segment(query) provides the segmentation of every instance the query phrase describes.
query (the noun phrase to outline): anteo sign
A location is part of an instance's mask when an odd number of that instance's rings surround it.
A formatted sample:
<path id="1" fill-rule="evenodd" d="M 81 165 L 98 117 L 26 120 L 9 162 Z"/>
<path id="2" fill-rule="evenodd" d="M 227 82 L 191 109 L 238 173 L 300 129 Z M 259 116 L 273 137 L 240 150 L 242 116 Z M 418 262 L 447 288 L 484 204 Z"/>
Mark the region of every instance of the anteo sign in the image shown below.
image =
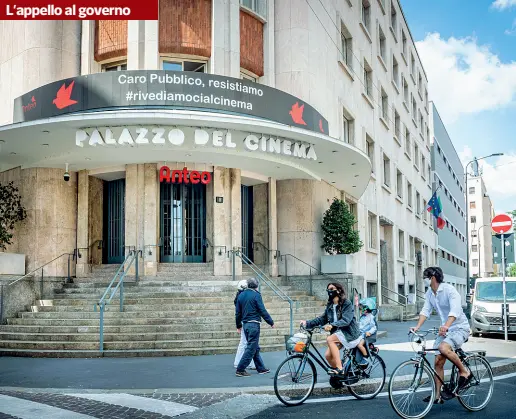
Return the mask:
<path id="1" fill-rule="evenodd" d="M 211 181 L 211 172 L 201 172 L 193 170 L 189 172 L 186 167 L 181 170 L 170 170 L 170 168 L 166 166 L 162 166 L 159 171 L 159 178 L 160 182 L 174 183 L 197 184 L 209 184 Z"/>
<path id="2" fill-rule="evenodd" d="M 310 105 L 291 95 L 276 89 L 250 81 L 196 72 L 156 71 L 124 71 L 99 73 L 58 81 L 38 88 L 14 100 L 14 123 L 58 116 L 65 114 L 122 108 L 129 109 L 140 108 L 157 109 L 164 108 L 206 110 L 243 115 L 260 118 L 317 132 L 328 134 L 328 121 Z M 30 112 L 24 112 L 24 107 L 33 100 L 39 105 Z"/>

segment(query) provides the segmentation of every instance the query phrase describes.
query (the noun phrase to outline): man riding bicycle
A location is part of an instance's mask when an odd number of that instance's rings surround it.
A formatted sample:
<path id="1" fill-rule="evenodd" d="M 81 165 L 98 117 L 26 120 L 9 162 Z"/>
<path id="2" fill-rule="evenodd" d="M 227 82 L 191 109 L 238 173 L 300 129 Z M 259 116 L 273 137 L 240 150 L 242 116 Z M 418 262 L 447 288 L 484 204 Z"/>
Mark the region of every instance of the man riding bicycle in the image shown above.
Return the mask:
<path id="1" fill-rule="evenodd" d="M 425 303 L 416 326 L 410 329 L 413 332 L 417 332 L 434 310 L 438 313 L 442 324 L 439 329 L 439 335 L 435 341 L 434 348 L 439 350 L 440 354 L 435 357 L 435 369 L 440 378 L 444 381 L 444 365 L 447 359 L 458 368 L 460 374 L 457 387 L 454 392 L 458 392 L 467 385 L 473 376 L 464 366 L 455 352 L 463 345 L 470 335 L 470 326 L 462 308 L 460 295 L 452 285 L 444 283 L 444 278 L 442 269 L 438 267 L 428 267 L 423 273 L 425 284 L 429 288 L 425 296 Z M 435 378 L 437 391 L 434 403 L 439 404 L 445 403 L 440 395 L 441 387 L 439 379 Z"/>

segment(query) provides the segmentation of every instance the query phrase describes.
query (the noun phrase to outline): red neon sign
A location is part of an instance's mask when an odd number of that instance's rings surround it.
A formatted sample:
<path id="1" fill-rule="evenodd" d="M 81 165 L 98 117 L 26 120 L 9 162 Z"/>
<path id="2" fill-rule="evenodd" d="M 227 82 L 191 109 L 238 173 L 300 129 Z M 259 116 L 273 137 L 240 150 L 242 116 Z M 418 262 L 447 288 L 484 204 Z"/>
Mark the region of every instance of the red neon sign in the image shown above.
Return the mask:
<path id="1" fill-rule="evenodd" d="M 182 170 L 170 170 L 170 168 L 166 166 L 162 166 L 159 171 L 160 182 L 175 183 L 209 184 L 211 181 L 211 172 L 201 172 L 193 170 L 189 172 L 186 167 Z"/>

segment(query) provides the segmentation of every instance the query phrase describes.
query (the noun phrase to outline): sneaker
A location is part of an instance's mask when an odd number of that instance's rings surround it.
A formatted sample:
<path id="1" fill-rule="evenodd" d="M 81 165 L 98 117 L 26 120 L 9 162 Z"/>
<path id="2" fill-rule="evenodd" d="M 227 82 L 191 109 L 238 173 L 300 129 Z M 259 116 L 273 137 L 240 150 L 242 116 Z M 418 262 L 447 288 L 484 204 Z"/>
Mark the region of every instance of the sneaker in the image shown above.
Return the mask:
<path id="1" fill-rule="evenodd" d="M 456 393 L 460 392 L 462 390 L 469 384 L 473 377 L 473 373 L 472 375 L 471 371 L 468 377 L 459 376 L 458 385 L 457 383 Z"/>
<path id="2" fill-rule="evenodd" d="M 367 359 L 363 358 L 362 359 L 358 364 L 360 367 L 365 369 L 366 368 L 369 366 L 369 361 Z"/>
<path id="3" fill-rule="evenodd" d="M 239 377 L 249 377 L 252 375 L 248 373 L 248 372 L 244 370 L 245 371 L 238 371 L 237 369 L 236 374 L 236 376 Z"/>
<path id="4" fill-rule="evenodd" d="M 267 374 L 271 372 L 270 369 L 266 369 L 262 371 L 257 372 L 259 373 L 258 374 L 262 375 Z"/>

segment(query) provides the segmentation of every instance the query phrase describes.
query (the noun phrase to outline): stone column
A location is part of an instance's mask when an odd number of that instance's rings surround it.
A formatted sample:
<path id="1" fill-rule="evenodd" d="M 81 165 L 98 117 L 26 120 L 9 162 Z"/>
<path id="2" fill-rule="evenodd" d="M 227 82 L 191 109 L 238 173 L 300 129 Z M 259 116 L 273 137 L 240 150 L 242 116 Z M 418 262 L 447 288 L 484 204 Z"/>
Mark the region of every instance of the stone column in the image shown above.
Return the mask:
<path id="1" fill-rule="evenodd" d="M 151 21 L 144 21 L 145 29 L 144 33 L 145 35 L 144 61 L 146 70 L 156 70 L 160 69 L 159 50 L 159 25 L 158 21 L 153 20 Z"/>
<path id="2" fill-rule="evenodd" d="M 269 178 L 268 185 L 268 247 L 273 251 L 278 250 L 278 230 L 277 207 L 276 198 L 277 200 L 276 187 L 276 180 L 273 178 Z M 269 274 L 273 277 L 278 276 L 278 264 L 277 253 L 271 251 L 269 266 Z"/>
<path id="3" fill-rule="evenodd" d="M 125 243 L 126 247 L 125 256 L 129 251 L 129 247 L 138 249 L 142 249 L 144 241 L 143 226 L 144 215 L 143 206 L 144 201 L 143 197 L 144 179 L 144 165 L 140 164 L 131 164 L 126 166 L 126 179 L 125 202 Z M 129 272 L 134 274 L 134 263 Z"/>
<path id="4" fill-rule="evenodd" d="M 232 249 L 242 247 L 242 230 L 241 207 L 241 169 L 229 169 L 229 177 L 230 207 L 230 241 Z M 236 275 L 242 275 L 242 259 L 238 257 L 235 260 L 235 271 Z"/>
<path id="5" fill-rule="evenodd" d="M 210 61 L 210 73 L 240 78 L 240 4 L 239 0 L 213 0 L 212 5 L 212 51 Z"/>
<path id="6" fill-rule="evenodd" d="M 274 1 L 269 1 L 267 5 L 267 21 L 264 26 L 264 76 L 260 78 L 260 83 L 273 87 L 275 86 L 275 47 L 274 49 L 275 32 Z"/>
<path id="7" fill-rule="evenodd" d="M 158 242 L 158 180 L 156 164 L 144 164 L 144 242 L 146 246 L 144 250 L 144 269 L 145 275 L 151 276 L 155 276 L 157 272 L 159 248 L 155 246 Z"/>
<path id="8" fill-rule="evenodd" d="M 214 275 L 231 275 L 231 269 L 228 257 L 227 251 L 231 250 L 231 243 L 229 239 L 229 232 L 228 223 L 230 211 L 229 180 L 229 170 L 221 167 L 213 167 L 212 188 L 213 191 L 211 195 L 207 194 L 207 199 L 211 199 L 212 214 L 211 219 L 209 216 L 207 221 L 212 223 L 210 229 L 212 233 Z M 216 197 L 223 197 L 223 203 L 216 203 Z M 226 245 L 226 254 L 224 251 L 220 256 L 218 251 Z"/>
<path id="9" fill-rule="evenodd" d="M 88 20 L 86 21 L 82 21 L 82 35 L 81 46 L 82 44 L 81 53 L 81 73 L 82 75 L 100 72 L 100 65 L 95 61 L 94 56 L 95 25 L 97 23 L 93 20 Z"/>
<path id="10" fill-rule="evenodd" d="M 87 170 L 83 170 L 78 173 L 78 193 L 77 224 L 77 247 L 81 256 L 77 258 L 76 273 L 76 277 L 83 277 L 90 273 L 89 237 L 89 175 Z"/>
<path id="11" fill-rule="evenodd" d="M 127 63 L 127 70 L 138 70 L 144 68 L 145 50 L 145 21 L 139 20 L 128 20 Z"/>

